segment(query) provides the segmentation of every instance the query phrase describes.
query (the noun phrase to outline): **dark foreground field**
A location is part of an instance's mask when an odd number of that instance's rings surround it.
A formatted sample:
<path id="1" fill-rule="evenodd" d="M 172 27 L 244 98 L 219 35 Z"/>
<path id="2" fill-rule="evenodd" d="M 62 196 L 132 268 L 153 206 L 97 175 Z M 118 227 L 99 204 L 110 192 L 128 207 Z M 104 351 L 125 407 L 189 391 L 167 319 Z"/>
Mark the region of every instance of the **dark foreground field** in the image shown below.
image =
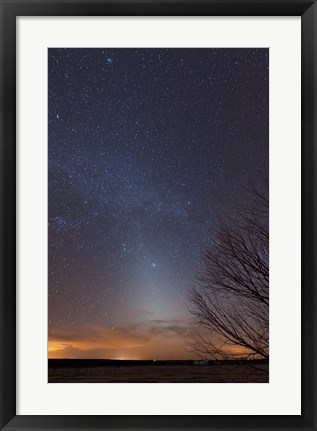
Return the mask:
<path id="1" fill-rule="evenodd" d="M 266 383 L 269 381 L 268 370 L 269 364 L 257 361 L 241 362 L 187 361 L 125 361 L 103 360 L 55 360 L 49 360 L 48 375 L 48 383 L 55 383 L 171 383 Z"/>

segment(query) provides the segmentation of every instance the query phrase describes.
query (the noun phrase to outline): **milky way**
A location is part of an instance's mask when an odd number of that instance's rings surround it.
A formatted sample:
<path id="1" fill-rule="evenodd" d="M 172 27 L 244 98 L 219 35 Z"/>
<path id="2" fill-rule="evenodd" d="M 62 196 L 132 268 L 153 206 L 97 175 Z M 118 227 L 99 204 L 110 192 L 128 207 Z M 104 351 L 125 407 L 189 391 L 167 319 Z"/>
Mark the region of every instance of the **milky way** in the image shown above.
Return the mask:
<path id="1" fill-rule="evenodd" d="M 268 122 L 269 62 L 268 49 L 48 49 L 48 89 L 49 227 L 49 266 L 48 283 L 49 305 L 49 338 L 53 344 L 51 357 L 94 357 L 163 358 L 186 357 L 181 347 L 190 324 L 186 303 L 186 292 L 191 283 L 210 233 L 216 228 L 219 218 L 232 215 L 246 203 L 245 188 L 250 184 L 257 185 L 268 172 Z"/>

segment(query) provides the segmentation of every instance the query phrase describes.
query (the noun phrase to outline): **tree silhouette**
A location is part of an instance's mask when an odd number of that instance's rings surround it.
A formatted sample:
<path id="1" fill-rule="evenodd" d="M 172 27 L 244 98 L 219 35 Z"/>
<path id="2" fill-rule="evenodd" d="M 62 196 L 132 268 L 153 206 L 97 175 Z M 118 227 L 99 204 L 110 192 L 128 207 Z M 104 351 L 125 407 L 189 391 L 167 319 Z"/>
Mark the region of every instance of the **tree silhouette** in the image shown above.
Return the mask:
<path id="1" fill-rule="evenodd" d="M 240 216 L 230 220 L 220 226 L 216 234 L 211 238 L 205 251 L 201 268 L 189 293 L 189 310 L 196 320 L 197 328 L 187 340 L 188 347 L 201 357 L 217 359 L 269 359 L 269 204 L 268 199 L 264 193 L 252 190 L 250 200 L 251 204 L 249 209 L 240 212 Z"/>

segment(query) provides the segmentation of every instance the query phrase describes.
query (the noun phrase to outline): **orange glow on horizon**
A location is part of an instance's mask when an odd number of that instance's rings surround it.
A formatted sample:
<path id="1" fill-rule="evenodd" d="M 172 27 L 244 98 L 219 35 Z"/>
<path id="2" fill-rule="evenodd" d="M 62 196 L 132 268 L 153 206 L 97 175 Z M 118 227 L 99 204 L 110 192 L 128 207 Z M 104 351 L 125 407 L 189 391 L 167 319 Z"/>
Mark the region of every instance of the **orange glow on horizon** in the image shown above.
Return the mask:
<path id="1" fill-rule="evenodd" d="M 145 343 L 136 346 L 135 342 L 129 343 L 129 340 L 120 340 L 120 336 L 115 340 L 102 340 L 92 337 L 92 339 L 73 340 L 49 338 L 48 343 L 48 359 L 99 359 L 128 360 L 153 360 L 154 357 L 158 360 L 195 359 L 203 359 L 198 357 L 192 352 L 184 351 L 183 343 L 178 339 L 171 340 L 167 343 L 162 340 L 157 339 L 149 340 Z M 243 355 L 249 353 L 245 348 L 238 346 L 226 346 L 226 352 L 230 351 L 238 355 Z"/>
<path id="2" fill-rule="evenodd" d="M 48 350 L 49 354 L 51 352 L 62 350 L 65 348 L 65 344 L 62 342 L 50 339 L 48 341 Z"/>
<path id="3" fill-rule="evenodd" d="M 185 337 L 188 332 L 187 327 L 183 328 L 179 326 L 184 332 L 174 330 L 176 325 L 155 328 L 156 330 L 149 331 L 141 327 L 115 327 L 88 323 L 75 330 L 67 328 L 48 337 L 48 357 L 51 359 L 61 359 L 65 358 L 74 359 L 102 359 L 125 360 L 164 360 L 201 359 L 194 351 L 190 351 L 185 348 Z M 251 352 L 241 346 L 227 345 L 222 348 L 228 353 L 234 353 L 237 358 Z M 169 330 L 170 326 L 172 326 L 173 330 Z"/>

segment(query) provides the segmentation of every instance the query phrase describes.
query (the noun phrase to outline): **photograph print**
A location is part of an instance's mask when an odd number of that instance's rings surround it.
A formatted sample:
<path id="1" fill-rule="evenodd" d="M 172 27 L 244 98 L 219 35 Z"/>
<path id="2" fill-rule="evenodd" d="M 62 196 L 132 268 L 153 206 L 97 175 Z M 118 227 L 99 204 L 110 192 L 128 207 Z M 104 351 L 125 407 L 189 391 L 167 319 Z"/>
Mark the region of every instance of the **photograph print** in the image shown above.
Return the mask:
<path id="1" fill-rule="evenodd" d="M 48 383 L 269 383 L 269 48 L 48 48 Z"/>

